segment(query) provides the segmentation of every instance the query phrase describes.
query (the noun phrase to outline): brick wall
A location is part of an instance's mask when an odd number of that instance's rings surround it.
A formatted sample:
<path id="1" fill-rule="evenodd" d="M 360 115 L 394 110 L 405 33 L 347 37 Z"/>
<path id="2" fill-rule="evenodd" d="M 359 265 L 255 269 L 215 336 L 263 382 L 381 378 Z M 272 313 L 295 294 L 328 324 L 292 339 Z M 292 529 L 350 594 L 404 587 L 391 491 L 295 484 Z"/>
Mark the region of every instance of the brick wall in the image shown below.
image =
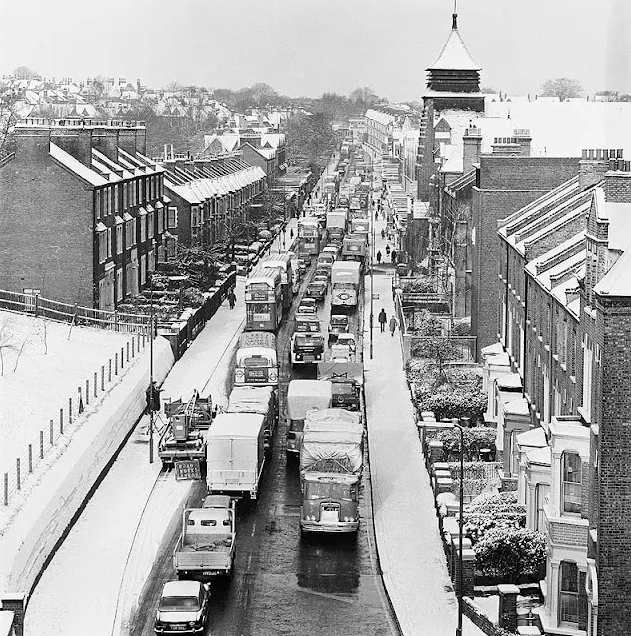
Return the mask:
<path id="1" fill-rule="evenodd" d="M 600 297 L 598 301 L 596 328 L 602 346 L 601 379 L 596 400 L 600 407 L 599 422 L 599 479 L 597 483 L 598 517 L 596 526 L 598 531 L 597 557 L 599 600 L 598 636 L 621 636 L 628 634 L 631 623 L 631 498 L 631 366 L 628 359 L 631 348 L 631 298 L 617 299 Z"/>
<path id="2" fill-rule="evenodd" d="M 578 158 L 496 157 L 482 154 L 477 179 L 477 185 L 473 190 L 472 221 L 472 231 L 475 236 L 472 264 L 473 269 L 472 284 L 472 331 L 477 337 L 478 357 L 482 348 L 496 341 L 498 307 L 497 280 L 499 255 L 498 220 L 506 218 L 535 199 L 576 175 L 578 168 Z"/>
<path id="3" fill-rule="evenodd" d="M 41 289 L 42 295 L 61 301 L 92 307 L 94 301 L 93 278 L 93 211 L 92 188 L 54 161 L 48 153 L 48 140 L 44 135 L 32 138 L 14 158 L 0 167 L 0 270 L 0 285 L 12 291 L 20 292 L 25 288 Z"/>

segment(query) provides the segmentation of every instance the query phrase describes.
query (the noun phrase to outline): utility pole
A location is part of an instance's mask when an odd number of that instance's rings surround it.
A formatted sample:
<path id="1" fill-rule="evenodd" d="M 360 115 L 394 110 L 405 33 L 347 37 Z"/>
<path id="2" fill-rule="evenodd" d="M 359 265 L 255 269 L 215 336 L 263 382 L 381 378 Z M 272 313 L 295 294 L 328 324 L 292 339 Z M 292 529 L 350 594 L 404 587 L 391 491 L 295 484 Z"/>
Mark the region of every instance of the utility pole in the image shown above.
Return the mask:
<path id="1" fill-rule="evenodd" d="M 370 359 L 373 359 L 373 330 L 374 308 L 374 279 L 373 275 L 374 257 L 375 235 L 374 208 L 373 192 L 374 166 L 373 164 L 373 171 L 371 174 L 371 186 L 369 212 L 370 217 L 371 237 L 370 262 L 370 285 L 371 289 L 370 304 L 370 348 L 369 346 Z"/>

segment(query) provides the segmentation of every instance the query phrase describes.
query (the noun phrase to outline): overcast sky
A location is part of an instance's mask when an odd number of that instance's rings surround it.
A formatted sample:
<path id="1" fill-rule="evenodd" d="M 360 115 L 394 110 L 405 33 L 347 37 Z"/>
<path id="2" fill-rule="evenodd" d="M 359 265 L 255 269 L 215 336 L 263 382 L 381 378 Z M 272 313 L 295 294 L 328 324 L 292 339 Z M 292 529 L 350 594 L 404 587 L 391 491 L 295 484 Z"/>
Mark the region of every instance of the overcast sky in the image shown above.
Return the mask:
<path id="1" fill-rule="evenodd" d="M 108 0 L 99 3 L 89 0 L 0 0 L 0 74 L 11 72 L 17 65 L 26 65 L 45 76 L 82 78 L 96 75 L 119 76 L 151 86 L 162 86 L 174 79 L 181 83 L 216 87 L 239 88 L 263 80 L 283 94 L 316 96 L 327 90 L 348 94 L 354 87 L 369 85 L 378 94 L 394 100 L 419 100 L 425 86 L 425 68 L 434 61 L 449 33 L 454 0 L 209 0 Z M 458 0 L 459 31 L 482 72 L 482 85 L 514 93 L 535 92 L 545 79 L 564 76 L 579 79 L 588 91 L 614 88 L 631 93 L 631 0 Z"/>

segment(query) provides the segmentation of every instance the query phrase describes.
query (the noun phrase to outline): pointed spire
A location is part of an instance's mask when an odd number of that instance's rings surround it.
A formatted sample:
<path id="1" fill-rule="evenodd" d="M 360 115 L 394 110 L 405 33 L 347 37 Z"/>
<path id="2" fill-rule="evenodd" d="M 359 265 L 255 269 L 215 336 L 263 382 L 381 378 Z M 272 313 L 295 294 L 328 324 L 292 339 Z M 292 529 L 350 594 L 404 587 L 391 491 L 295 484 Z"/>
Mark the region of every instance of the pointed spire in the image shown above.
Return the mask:
<path id="1" fill-rule="evenodd" d="M 452 30 L 457 30 L 457 15 L 458 17 L 457 10 L 457 0 L 454 0 L 454 10 L 452 16 Z"/>

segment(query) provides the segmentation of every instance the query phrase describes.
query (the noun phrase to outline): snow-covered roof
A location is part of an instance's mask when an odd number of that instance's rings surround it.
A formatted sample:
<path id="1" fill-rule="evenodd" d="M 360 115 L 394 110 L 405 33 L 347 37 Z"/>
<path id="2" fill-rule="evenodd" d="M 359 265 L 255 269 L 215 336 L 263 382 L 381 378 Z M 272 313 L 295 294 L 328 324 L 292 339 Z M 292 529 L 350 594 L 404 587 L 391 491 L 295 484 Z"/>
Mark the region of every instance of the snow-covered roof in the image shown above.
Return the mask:
<path id="1" fill-rule="evenodd" d="M 593 291 L 598 295 L 616 297 L 627 297 L 631 296 L 631 249 L 627 249 L 620 257 L 604 276 L 594 287 Z"/>
<path id="2" fill-rule="evenodd" d="M 395 121 L 392 115 L 373 109 L 368 109 L 365 115 L 366 120 L 371 119 L 376 121 L 382 125 L 387 126 Z"/>
<path id="3" fill-rule="evenodd" d="M 434 63 L 426 69 L 428 70 L 461 70 L 478 71 L 482 69 L 473 59 L 466 46 L 454 22 L 454 27 L 451 31 L 446 42 Z"/>
<path id="4" fill-rule="evenodd" d="M 89 183 L 94 186 L 100 186 L 107 185 L 109 182 L 96 172 L 79 161 L 52 142 L 50 142 L 50 155 L 59 162 L 78 176 Z"/>

